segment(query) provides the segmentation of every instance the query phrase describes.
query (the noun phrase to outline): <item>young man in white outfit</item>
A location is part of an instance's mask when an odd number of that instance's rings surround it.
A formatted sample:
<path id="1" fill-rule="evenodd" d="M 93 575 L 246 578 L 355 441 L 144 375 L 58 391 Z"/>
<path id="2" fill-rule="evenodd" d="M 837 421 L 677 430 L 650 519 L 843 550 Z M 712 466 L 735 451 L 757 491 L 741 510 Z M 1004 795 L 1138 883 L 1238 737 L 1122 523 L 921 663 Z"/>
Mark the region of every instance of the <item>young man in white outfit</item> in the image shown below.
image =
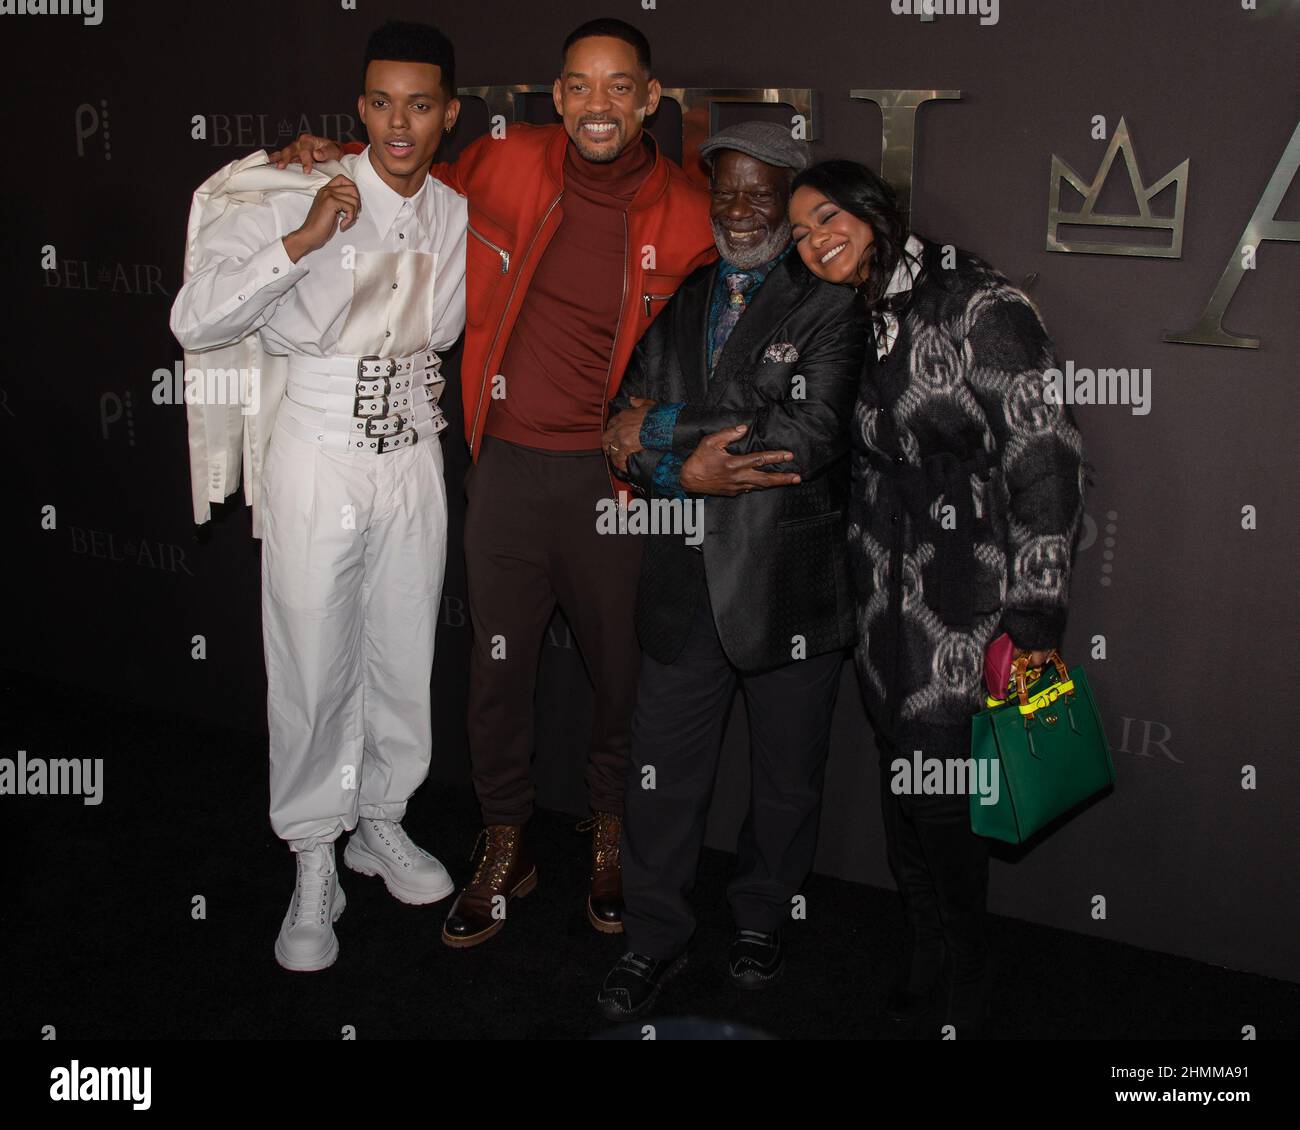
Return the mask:
<path id="1" fill-rule="evenodd" d="M 387 24 L 370 37 L 360 111 L 371 145 L 321 172 L 276 171 L 261 153 L 229 165 L 196 192 L 184 283 L 172 310 L 171 326 L 188 357 L 228 358 L 231 347 L 248 346 L 270 376 L 253 376 L 256 409 L 190 408 L 190 436 L 199 520 L 208 514 L 201 496 L 224 498 L 228 454 L 245 467 L 245 489 L 262 536 L 262 603 L 270 743 L 270 813 L 273 829 L 297 855 L 297 884 L 275 945 L 276 958 L 287 970 L 314 971 L 334 963 L 339 949 L 333 926 L 346 905 L 335 869 L 334 839 L 353 828 L 343 860 L 361 874 L 381 876 L 393 896 L 413 905 L 435 902 L 455 889 L 441 862 L 415 845 L 400 825 L 409 798 L 427 775 L 431 756 L 430 677 L 446 553 L 447 513 L 441 446 L 439 351 L 451 347 L 464 327 L 466 200 L 427 174 L 439 143 L 457 117 L 452 44 L 434 28 L 418 24 Z"/>

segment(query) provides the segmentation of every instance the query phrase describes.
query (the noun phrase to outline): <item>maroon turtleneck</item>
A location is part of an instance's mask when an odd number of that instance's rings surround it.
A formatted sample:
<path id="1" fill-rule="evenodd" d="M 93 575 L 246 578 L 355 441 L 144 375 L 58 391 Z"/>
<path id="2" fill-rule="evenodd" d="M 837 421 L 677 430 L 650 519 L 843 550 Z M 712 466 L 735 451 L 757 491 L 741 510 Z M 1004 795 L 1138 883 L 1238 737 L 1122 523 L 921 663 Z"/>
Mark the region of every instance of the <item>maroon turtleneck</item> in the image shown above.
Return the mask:
<path id="1" fill-rule="evenodd" d="M 654 164 L 653 144 L 644 134 L 610 163 L 593 163 L 582 157 L 571 140 L 566 149 L 561 223 L 543 255 L 529 285 L 501 365 L 506 396 L 491 402 L 484 433 L 523 445 L 557 451 L 600 451 L 604 397 L 624 288 L 625 211 Z"/>

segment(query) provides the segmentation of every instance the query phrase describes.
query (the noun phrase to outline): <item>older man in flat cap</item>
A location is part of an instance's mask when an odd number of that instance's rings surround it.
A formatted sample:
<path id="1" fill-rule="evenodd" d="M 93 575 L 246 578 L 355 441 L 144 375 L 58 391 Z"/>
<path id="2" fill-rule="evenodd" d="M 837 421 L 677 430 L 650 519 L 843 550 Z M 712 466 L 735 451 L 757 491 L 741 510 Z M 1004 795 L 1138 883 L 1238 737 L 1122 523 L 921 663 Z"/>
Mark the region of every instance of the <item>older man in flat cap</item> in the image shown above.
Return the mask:
<path id="1" fill-rule="evenodd" d="M 775 980 L 785 967 L 781 930 L 814 859 L 830 727 L 844 651 L 856 638 L 845 554 L 848 428 L 866 348 L 867 319 L 854 290 L 817 281 L 793 251 L 787 212 L 790 180 L 807 162 L 806 145 L 773 123 L 747 122 L 712 136 L 700 149 L 711 167 L 712 225 L 721 260 L 691 273 L 639 342 L 623 380 L 603 442 L 611 462 L 637 495 L 628 510 L 654 499 L 661 515 L 681 514 L 674 532 L 652 532 L 645 547 L 635 615 L 642 656 L 621 847 L 627 951 L 604 979 L 597 1005 L 608 1019 L 623 1020 L 652 1008 L 663 984 L 682 968 L 696 927 L 690 904 L 724 728 L 738 684 L 744 691 L 749 721 L 752 782 L 749 809 L 738 842 L 739 864 L 728 893 L 736 924 L 727 965 L 734 984 L 758 989 Z"/>

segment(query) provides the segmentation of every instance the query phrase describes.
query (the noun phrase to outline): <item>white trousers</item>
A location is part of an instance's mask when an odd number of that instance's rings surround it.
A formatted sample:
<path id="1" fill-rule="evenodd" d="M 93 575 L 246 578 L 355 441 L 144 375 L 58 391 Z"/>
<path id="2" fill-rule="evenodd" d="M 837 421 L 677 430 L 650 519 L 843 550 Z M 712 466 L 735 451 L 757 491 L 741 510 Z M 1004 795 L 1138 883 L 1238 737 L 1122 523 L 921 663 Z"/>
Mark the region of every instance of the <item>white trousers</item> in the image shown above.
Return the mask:
<path id="1" fill-rule="evenodd" d="M 276 423 L 263 475 L 262 607 L 270 740 L 270 815 L 273 831 L 296 851 L 310 849 L 355 828 L 359 818 L 402 819 L 409 797 L 426 777 L 431 759 L 431 672 L 447 547 L 447 508 L 440 437 L 430 436 L 409 447 L 378 454 L 327 450 Z"/>

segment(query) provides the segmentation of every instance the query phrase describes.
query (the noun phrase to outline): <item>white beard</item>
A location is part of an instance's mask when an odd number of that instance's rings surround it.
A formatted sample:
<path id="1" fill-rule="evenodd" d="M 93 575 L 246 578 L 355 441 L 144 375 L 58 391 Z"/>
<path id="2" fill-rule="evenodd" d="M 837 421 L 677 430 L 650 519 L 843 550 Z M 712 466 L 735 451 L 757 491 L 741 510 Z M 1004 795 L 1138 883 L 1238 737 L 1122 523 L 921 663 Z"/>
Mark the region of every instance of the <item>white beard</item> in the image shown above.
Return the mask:
<path id="1" fill-rule="evenodd" d="M 743 270 L 760 266 L 773 258 L 783 250 L 790 241 L 792 229 L 788 219 L 784 219 L 771 233 L 765 241 L 750 248 L 732 251 L 727 241 L 725 229 L 716 221 L 711 222 L 715 243 L 722 258 L 732 265 Z"/>

